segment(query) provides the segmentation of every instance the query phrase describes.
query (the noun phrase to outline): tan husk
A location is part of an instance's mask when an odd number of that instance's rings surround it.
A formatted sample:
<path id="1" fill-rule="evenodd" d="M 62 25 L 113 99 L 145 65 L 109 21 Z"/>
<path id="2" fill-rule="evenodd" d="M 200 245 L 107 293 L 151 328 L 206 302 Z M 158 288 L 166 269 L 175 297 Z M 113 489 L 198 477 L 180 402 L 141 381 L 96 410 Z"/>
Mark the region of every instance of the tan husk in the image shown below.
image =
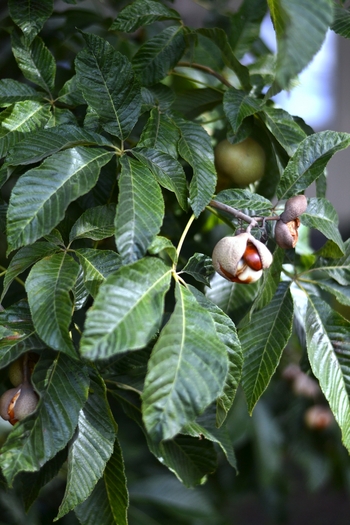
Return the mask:
<path id="1" fill-rule="evenodd" d="M 298 239 L 298 229 L 300 225 L 300 221 L 297 217 L 296 219 L 292 220 L 285 224 L 281 219 L 276 223 L 275 230 L 275 238 L 276 242 L 281 248 L 286 249 L 290 249 L 295 247 L 297 243 Z"/>
<path id="2" fill-rule="evenodd" d="M 295 219 L 305 212 L 307 208 L 307 198 L 303 195 L 297 195 L 288 199 L 285 204 L 285 208 L 281 215 L 280 214 L 280 218 L 285 224 Z"/>

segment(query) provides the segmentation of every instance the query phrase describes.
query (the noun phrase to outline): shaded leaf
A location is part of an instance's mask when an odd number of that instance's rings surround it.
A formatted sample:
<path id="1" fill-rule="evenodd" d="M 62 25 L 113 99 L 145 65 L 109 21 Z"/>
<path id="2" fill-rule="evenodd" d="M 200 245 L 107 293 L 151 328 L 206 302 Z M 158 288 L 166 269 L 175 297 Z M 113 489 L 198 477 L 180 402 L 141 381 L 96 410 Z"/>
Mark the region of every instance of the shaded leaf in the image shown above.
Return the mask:
<path id="1" fill-rule="evenodd" d="M 10 79 L 0 79 L 0 106 L 6 106 L 20 101 L 35 100 L 39 99 L 43 96 L 39 93 L 32 87 L 16 80 L 8 78 Z"/>
<path id="2" fill-rule="evenodd" d="M 311 269 L 311 271 L 317 271 L 321 270 L 326 272 L 329 276 L 337 281 L 340 285 L 345 286 L 349 286 L 350 282 L 350 240 L 348 239 L 344 244 L 344 256 L 340 258 L 333 258 L 329 260 L 325 259 L 321 259 L 317 264 L 315 268 Z"/>
<path id="3" fill-rule="evenodd" d="M 323 131 L 309 136 L 303 140 L 290 160 L 281 177 L 280 184 L 277 190 L 277 195 L 279 199 L 286 199 L 303 191 L 322 174 L 329 160 L 336 152 L 348 147 L 350 143 L 350 134 L 332 131 Z"/>
<path id="4" fill-rule="evenodd" d="M 195 253 L 188 261 L 180 273 L 185 273 L 190 275 L 198 281 L 210 287 L 210 282 L 209 278 L 215 271 L 212 265 L 212 259 L 206 255 L 198 253 Z"/>
<path id="5" fill-rule="evenodd" d="M 121 159 L 121 175 L 119 181 L 119 197 L 116 217 L 115 220 L 115 232 L 117 248 L 125 263 L 129 263 L 141 258 L 146 252 L 155 237 L 159 232 L 163 220 L 164 210 L 164 203 L 161 191 L 158 184 L 153 175 L 147 168 L 136 160 L 124 155 Z"/>
<path id="6" fill-rule="evenodd" d="M 19 36 L 14 32 L 12 34 L 12 50 L 17 63 L 23 74 L 27 79 L 41 87 L 47 93 L 51 96 L 51 93 L 54 88 L 56 71 L 56 64 L 54 58 L 42 39 L 36 36 L 32 42 L 25 36 Z"/>
<path id="7" fill-rule="evenodd" d="M 207 310 L 213 319 L 217 335 L 226 348 L 229 362 L 229 367 L 222 395 L 217 399 L 216 408 L 215 424 L 210 426 L 216 426 L 220 427 L 223 423 L 233 403 L 241 377 L 243 362 L 243 358 L 241 344 L 238 338 L 235 326 L 229 316 L 224 313 L 221 309 L 199 291 L 191 286 L 190 289 L 198 302 L 203 308 Z"/>
<path id="8" fill-rule="evenodd" d="M 114 21 L 109 29 L 126 32 L 132 32 L 142 26 L 147 25 L 160 20 L 172 20 L 170 19 L 180 20 L 180 15 L 175 10 L 171 9 L 157 1 L 149 0 L 135 0 L 135 1 L 123 8 Z"/>
<path id="9" fill-rule="evenodd" d="M 143 86 L 150 86 L 162 80 L 177 63 L 185 51 L 185 44 L 184 31 L 182 26 L 170 26 L 165 29 L 154 36 L 139 48 L 132 61 L 135 72 L 139 77 Z"/>
<path id="10" fill-rule="evenodd" d="M 301 141 L 305 139 L 307 135 L 305 132 L 293 118 L 290 114 L 282 109 L 269 106 L 265 106 L 263 111 L 260 114 L 267 128 L 290 156 L 294 154 Z"/>
<path id="11" fill-rule="evenodd" d="M 264 270 L 263 276 L 263 280 L 260 287 L 257 295 L 252 306 L 251 314 L 253 310 L 260 310 L 269 304 L 275 294 L 279 284 L 285 252 L 282 248 L 277 246 L 273 253 L 273 261 L 270 267 Z"/>
<path id="12" fill-rule="evenodd" d="M 75 252 L 83 269 L 85 286 L 94 298 L 97 294 L 100 284 L 107 278 L 109 274 L 114 272 L 120 268 L 121 264 L 121 259 L 118 253 L 108 250 L 98 250 L 90 248 L 79 248 Z"/>
<path id="13" fill-rule="evenodd" d="M 325 291 L 335 296 L 335 297 L 339 303 L 350 307 L 350 286 L 343 286 L 339 285 L 336 281 L 330 280 L 322 280 L 317 281 L 317 285 Z"/>
<path id="14" fill-rule="evenodd" d="M 33 264 L 41 259 L 50 255 L 58 251 L 58 248 L 55 244 L 47 242 L 37 242 L 35 244 L 21 248 L 14 256 L 11 260 L 5 275 L 3 285 L 3 290 L 0 301 L 1 302 L 13 280 L 27 269 Z"/>
<path id="15" fill-rule="evenodd" d="M 138 149 L 134 148 L 132 151 L 134 156 L 154 174 L 160 185 L 169 190 L 174 192 L 181 207 L 185 210 L 187 209 L 187 183 L 185 174 L 183 168 L 178 160 L 175 159 L 167 153 L 155 149 L 145 148 Z"/>
<path id="16" fill-rule="evenodd" d="M 204 308 L 200 306 L 191 292 L 177 283 L 176 288 L 176 306 L 168 322 L 163 329 L 151 355 L 142 398 L 143 402 L 143 419 L 148 432 L 154 441 L 171 438 L 179 432 L 183 426 L 192 421 L 222 392 L 228 369 L 228 362 L 226 348 L 217 335 L 214 323 L 210 315 Z"/>
<path id="17" fill-rule="evenodd" d="M 89 146 L 102 145 L 112 145 L 109 141 L 102 136 L 85 130 L 77 126 L 69 125 L 61 125 L 51 129 L 40 129 L 33 132 L 24 137 L 19 144 L 13 147 L 6 159 L 6 163 L 10 165 L 24 165 L 38 162 L 50 155 L 54 154 L 63 149 L 69 148 L 80 145 Z"/>
<path id="18" fill-rule="evenodd" d="M 225 114 L 232 128 L 234 133 L 236 133 L 245 118 L 256 113 L 262 109 L 263 103 L 262 101 L 253 97 L 249 96 L 249 94 L 244 91 L 231 87 L 224 93 L 223 104 Z"/>
<path id="19" fill-rule="evenodd" d="M 243 89 L 249 92 L 251 88 L 249 75 L 249 71 L 246 67 L 241 64 L 234 54 L 230 45 L 226 34 L 224 30 L 220 28 L 200 28 L 195 31 L 200 34 L 214 42 L 220 50 L 222 55 L 222 58 L 226 66 L 233 70 L 237 76 L 240 82 Z"/>
<path id="20" fill-rule="evenodd" d="M 40 31 L 45 22 L 50 16 L 53 10 L 53 0 L 27 0 L 18 2 L 17 0 L 9 0 L 8 5 L 11 18 L 22 30 L 25 36 L 27 36 L 30 42 Z"/>
<path id="21" fill-rule="evenodd" d="M 230 16 L 230 22 L 229 41 L 232 48 L 238 59 L 241 59 L 246 53 L 250 51 L 254 43 L 260 37 L 260 26 L 265 14 L 266 14 L 267 6 L 266 0 L 245 0 L 241 5 L 238 11 Z"/>
<path id="22" fill-rule="evenodd" d="M 289 288 L 290 283 L 286 282 L 281 282 L 274 297 L 267 307 L 260 311 L 253 314 L 250 323 L 244 326 L 239 332 L 239 336 L 242 346 L 244 361 L 242 380 L 243 387 L 247 401 L 249 411 L 251 414 L 260 397 L 267 387 L 278 365 L 282 352 L 286 345 L 291 335 L 293 316 L 293 303 Z"/>
<path id="23" fill-rule="evenodd" d="M 49 106 L 46 104 L 44 105 L 39 102 L 33 101 L 24 101 L 22 102 L 18 102 L 14 105 L 8 107 L 0 113 L 0 158 L 6 155 L 10 148 L 25 137 L 25 133 L 31 132 L 41 127 L 49 120 L 50 116 Z"/>
<path id="24" fill-rule="evenodd" d="M 26 244 L 32 243 L 52 230 L 64 217 L 65 211 L 71 202 L 87 192 L 96 184 L 101 167 L 109 161 L 113 154 L 101 149 L 91 149 L 83 147 L 77 147 L 57 153 L 45 160 L 38 168 L 34 168 L 26 172 L 18 181 L 11 194 L 8 212 L 8 238 L 9 252 Z M 31 192 L 27 193 L 30 186 Z"/>
<path id="25" fill-rule="evenodd" d="M 170 88 L 161 83 L 152 86 L 147 87 L 149 88 L 143 87 L 141 88 L 142 102 L 143 100 L 142 109 L 143 111 L 150 110 L 157 107 L 161 111 L 166 111 L 171 107 L 175 100 L 175 92 Z"/>
<path id="26" fill-rule="evenodd" d="M 98 116 L 105 130 L 123 140 L 127 138 L 137 121 L 140 113 L 141 105 L 141 96 L 139 82 L 135 79 L 131 65 L 126 56 L 118 52 L 106 41 L 95 35 L 82 33 L 87 47 L 79 52 L 75 61 L 77 77 L 79 85 L 85 99 Z"/>
<path id="27" fill-rule="evenodd" d="M 116 208 L 115 204 L 108 204 L 106 205 L 88 209 L 82 214 L 73 226 L 70 233 L 69 240 L 71 242 L 76 239 L 83 238 L 88 238 L 94 240 L 102 240 L 114 235 L 114 224 Z"/>
<path id="28" fill-rule="evenodd" d="M 40 399 L 36 412 L 15 425 L 2 448 L 0 458 L 0 464 L 3 473 L 10 485 L 15 477 L 21 471 L 34 472 L 39 471 L 41 467 L 67 445 L 73 434 L 76 427 L 80 410 L 87 398 L 89 381 L 84 367 L 77 361 L 62 353 L 53 354 L 48 349 L 42 356 L 36 366 L 32 378 L 33 382 L 40 395 Z"/>
<path id="29" fill-rule="evenodd" d="M 119 443 L 115 440 L 114 450 L 113 454 L 108 462 L 102 478 L 97 484 L 92 493 L 86 501 L 74 509 L 77 516 L 84 525 L 120 525 L 127 525 L 127 509 L 129 503 L 123 459 Z"/>
<path id="30" fill-rule="evenodd" d="M 177 262 L 178 255 L 175 247 L 171 241 L 168 238 L 160 236 L 156 236 L 151 244 L 148 249 L 148 253 L 152 255 L 159 254 L 164 251 L 166 252 L 172 262 Z"/>
<path id="31" fill-rule="evenodd" d="M 193 175 L 190 185 L 190 200 L 192 208 L 197 218 L 211 199 L 214 193 L 217 179 L 214 163 L 214 157 L 213 150 L 209 136 L 202 126 L 194 122 L 184 120 L 176 117 L 176 123 L 180 129 L 181 137 L 178 143 L 178 150 L 180 155 L 191 167 L 193 171 Z"/>
<path id="32" fill-rule="evenodd" d="M 346 38 L 350 38 L 350 13 L 349 9 L 346 9 L 338 5 L 334 5 L 334 16 L 333 21 L 330 27 L 334 32 L 341 36 Z"/>
<path id="33" fill-rule="evenodd" d="M 105 282 L 101 285 L 93 307 L 88 311 L 86 320 L 84 333 L 81 342 L 81 351 L 83 355 L 92 359 L 104 359 L 121 352 L 139 349 L 145 346 L 151 339 L 159 328 L 163 316 L 164 296 L 170 284 L 170 269 L 161 260 L 154 258 L 144 258 L 131 265 L 125 266 L 108 277 Z"/>
<path id="34" fill-rule="evenodd" d="M 314 228 L 318 230 L 331 240 L 344 252 L 344 244 L 338 228 L 338 215 L 332 204 L 327 199 L 321 198 L 310 198 L 308 204 L 307 210 L 301 215 L 301 222 L 310 228 Z"/>
<path id="35" fill-rule="evenodd" d="M 216 195 L 215 200 L 223 203 L 240 210 L 250 215 L 254 215 L 258 214 L 263 215 L 269 215 L 271 212 L 272 205 L 270 200 L 262 196 L 257 193 L 253 193 L 246 189 L 229 189 L 222 191 Z M 232 215 L 230 217 L 232 220 Z"/>
<path id="36" fill-rule="evenodd" d="M 116 425 L 109 407 L 106 395 L 106 388 L 102 379 L 95 373 L 90 382 L 90 392 L 87 401 L 81 410 L 79 416 L 77 429 L 74 437 L 69 446 L 67 483 L 64 496 L 56 519 L 60 518 L 88 498 L 98 481 L 102 476 L 107 463 L 113 452 L 114 443 L 116 432 Z"/>
<path id="37" fill-rule="evenodd" d="M 180 137 L 180 133 L 178 129 L 174 124 L 169 116 L 160 112 L 158 109 L 153 109 L 150 114 L 150 116 L 142 132 L 138 145 L 138 147 L 147 148 L 152 148 L 168 154 L 176 160 L 178 156 L 177 149 L 177 144 Z"/>
<path id="38" fill-rule="evenodd" d="M 73 357 L 77 357 L 69 332 L 69 328 L 72 314 L 72 302 L 70 296 L 70 292 L 74 285 L 78 275 L 79 267 L 72 257 L 64 253 L 60 253 L 46 257 L 35 264 L 31 270 L 28 276 L 25 284 L 34 325 L 39 336 L 47 345 L 56 350 L 64 352 Z"/>

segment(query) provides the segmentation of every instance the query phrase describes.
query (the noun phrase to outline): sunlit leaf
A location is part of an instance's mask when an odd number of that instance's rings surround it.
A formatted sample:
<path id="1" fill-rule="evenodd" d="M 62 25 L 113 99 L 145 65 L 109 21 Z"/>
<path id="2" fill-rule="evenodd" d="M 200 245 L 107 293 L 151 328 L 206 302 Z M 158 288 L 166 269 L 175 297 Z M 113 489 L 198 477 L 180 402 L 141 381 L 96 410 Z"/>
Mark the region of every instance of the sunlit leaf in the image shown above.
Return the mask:
<path id="1" fill-rule="evenodd" d="M 108 204 L 110 205 L 100 206 L 86 210 L 74 224 L 70 233 L 70 242 L 76 239 L 83 238 L 88 238 L 94 240 L 101 240 L 114 235 L 114 224 L 116 208 L 114 204 Z"/>
<path id="2" fill-rule="evenodd" d="M 307 210 L 301 215 L 301 223 L 311 228 L 315 228 L 325 235 L 329 239 L 336 243 L 340 249 L 344 252 L 344 244 L 338 228 L 338 216 L 336 211 L 332 205 L 327 199 L 322 198 L 310 198 L 308 204 Z"/>
<path id="3" fill-rule="evenodd" d="M 191 292 L 177 283 L 176 290 L 176 306 L 168 322 L 163 329 L 157 342 L 153 349 L 151 356 L 143 394 L 143 417 L 147 430 L 154 440 L 170 439 L 179 432 L 184 425 L 194 420 L 222 391 L 228 369 L 228 362 L 226 348 L 217 335 L 214 323 L 210 315 L 204 308 L 200 306 Z"/>
<path id="4" fill-rule="evenodd" d="M 69 329 L 72 313 L 72 302 L 70 296 L 70 292 L 74 285 L 78 275 L 79 267 L 72 257 L 64 253 L 58 253 L 42 259 L 34 265 L 29 274 L 26 281 L 26 289 L 28 296 L 28 300 L 33 318 L 33 322 L 37 332 L 40 337 L 47 345 L 56 350 L 65 352 L 73 357 L 77 356 L 69 333 Z"/>
<path id="5" fill-rule="evenodd" d="M 101 285 L 93 307 L 88 311 L 86 320 L 84 333 L 81 342 L 81 351 L 83 355 L 92 359 L 102 359 L 129 350 L 134 350 L 144 347 L 151 339 L 159 328 L 162 319 L 164 296 L 169 286 L 170 278 L 170 269 L 161 260 L 154 258 L 144 258 L 131 265 L 125 266 L 108 277 L 105 282 Z"/>
<path id="6" fill-rule="evenodd" d="M 8 1 L 10 15 L 14 22 L 21 28 L 23 32 L 29 39 L 31 41 L 40 31 L 45 22 L 50 16 L 53 10 L 53 0 L 28 0 L 22 1 L 10 0 Z"/>
<path id="7" fill-rule="evenodd" d="M 123 140 L 128 137 L 138 119 L 141 107 L 141 99 L 140 86 L 135 78 L 131 65 L 126 56 L 118 52 L 105 40 L 95 35 L 82 33 L 87 47 L 78 53 L 75 63 L 78 82 L 84 97 L 88 103 L 96 112 L 105 130 Z"/>
<path id="8" fill-rule="evenodd" d="M 34 242 L 41 237 L 48 233 L 63 219 L 66 209 L 71 202 L 87 192 L 96 184 L 101 167 L 111 159 L 112 154 L 101 149 L 91 149 L 83 147 L 76 147 L 58 153 L 43 161 L 41 165 L 26 172 L 18 181 L 12 192 L 8 212 L 8 239 L 9 251 Z M 28 187 L 32 189 L 28 194 Z"/>
<path id="9" fill-rule="evenodd" d="M 253 409 L 260 397 L 267 387 L 278 364 L 282 353 L 291 335 L 293 316 L 293 303 L 289 288 L 290 284 L 287 282 L 281 282 L 274 297 L 267 307 L 260 311 L 253 314 L 250 323 L 244 326 L 239 332 L 239 337 L 241 342 L 244 359 L 242 382 L 247 401 L 249 412 L 252 413 Z"/>
<path id="10" fill-rule="evenodd" d="M 122 168 L 119 183 L 119 198 L 115 223 L 115 235 L 117 248 L 125 263 L 133 262 L 144 255 L 154 238 L 159 232 L 163 220 L 164 210 L 164 204 L 162 194 L 159 186 L 155 178 L 148 168 L 137 161 L 125 155 L 121 159 L 121 164 Z"/>

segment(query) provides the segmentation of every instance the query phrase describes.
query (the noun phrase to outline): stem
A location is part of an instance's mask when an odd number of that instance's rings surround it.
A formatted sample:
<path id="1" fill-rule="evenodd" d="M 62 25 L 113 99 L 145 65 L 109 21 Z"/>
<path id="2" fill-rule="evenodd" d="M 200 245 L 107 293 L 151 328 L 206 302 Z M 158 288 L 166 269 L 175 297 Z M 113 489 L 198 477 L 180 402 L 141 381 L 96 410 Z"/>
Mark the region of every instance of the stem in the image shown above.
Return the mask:
<path id="1" fill-rule="evenodd" d="M 249 225 L 246 232 L 250 233 L 251 229 L 260 225 L 257 223 L 268 220 L 279 220 L 280 218 L 279 216 L 263 217 L 251 217 L 240 211 L 230 206 L 215 200 L 211 200 L 208 205 L 219 210 L 227 213 L 234 216 L 236 218 L 244 221 L 248 223 Z"/>
<path id="2" fill-rule="evenodd" d="M 177 257 L 179 258 L 180 253 L 185 239 L 188 232 L 195 218 L 195 216 L 193 213 L 183 231 L 180 239 L 176 249 Z"/>
<path id="3" fill-rule="evenodd" d="M 14 279 L 15 280 L 24 287 L 25 287 L 25 283 L 20 278 L 16 276 Z M 2 270 L 2 274 L 1 272 L 0 276 L 4 275 L 7 271 L 7 269 L 1 265 L 0 266 L 0 270 Z"/>
<path id="4" fill-rule="evenodd" d="M 232 87 L 231 83 L 224 77 L 219 73 L 207 66 L 201 64 L 188 62 L 184 61 L 181 61 L 177 63 L 176 67 L 188 67 L 196 69 L 201 70 L 213 76 L 219 80 L 219 81 L 225 85 L 230 88 Z"/>

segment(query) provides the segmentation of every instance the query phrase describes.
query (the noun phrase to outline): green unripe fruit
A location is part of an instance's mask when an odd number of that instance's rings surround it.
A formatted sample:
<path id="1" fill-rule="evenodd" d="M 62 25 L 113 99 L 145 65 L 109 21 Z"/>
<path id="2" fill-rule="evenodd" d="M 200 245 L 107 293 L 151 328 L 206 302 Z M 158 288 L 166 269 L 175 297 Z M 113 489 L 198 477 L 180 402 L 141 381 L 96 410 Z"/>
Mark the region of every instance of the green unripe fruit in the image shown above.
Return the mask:
<path id="1" fill-rule="evenodd" d="M 23 381 L 24 380 L 23 363 L 23 356 L 21 356 L 13 362 L 11 364 L 9 368 L 8 375 L 10 381 L 12 385 L 16 387 L 20 385 Z"/>
<path id="2" fill-rule="evenodd" d="M 228 186 L 228 182 L 241 186 L 246 186 L 258 180 L 264 175 L 266 163 L 266 156 L 264 150 L 261 145 L 249 136 L 248 138 L 239 143 L 231 144 L 226 140 L 221 141 L 215 148 L 215 164 L 218 175 L 219 181 Z"/>

